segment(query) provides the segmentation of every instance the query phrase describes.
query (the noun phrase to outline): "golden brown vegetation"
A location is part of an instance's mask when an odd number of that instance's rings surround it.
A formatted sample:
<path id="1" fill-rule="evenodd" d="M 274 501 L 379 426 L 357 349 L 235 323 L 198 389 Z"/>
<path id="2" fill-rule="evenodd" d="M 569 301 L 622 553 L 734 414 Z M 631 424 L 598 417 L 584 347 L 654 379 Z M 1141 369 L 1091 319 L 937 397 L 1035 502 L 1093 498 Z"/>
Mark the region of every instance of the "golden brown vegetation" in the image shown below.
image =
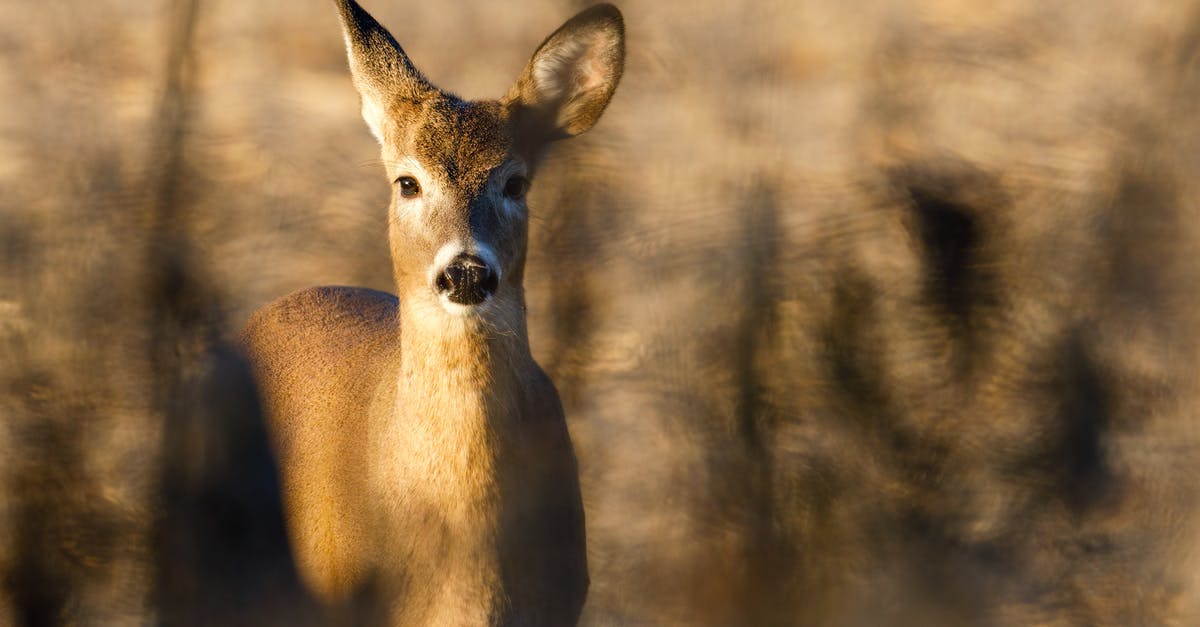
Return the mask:
<path id="1" fill-rule="evenodd" d="M 585 624 L 1195 624 L 1200 618 L 1196 549 L 1200 464 L 1200 280 L 1200 5 L 1194 2 L 686 2 L 622 3 L 628 29 L 627 73 L 596 131 L 553 154 L 530 194 L 534 219 L 527 282 L 533 351 L 561 390 L 581 466 L 592 582 Z M 275 0 L 0 2 L 0 412 L 0 624 L 118 623 L 251 624 L 363 620 L 317 613 L 297 586 L 283 538 L 274 473 L 243 364 L 224 345 L 254 309 L 275 296 L 316 283 L 391 287 L 384 231 L 387 186 L 351 87 L 331 4 Z M 433 81 L 468 98 L 501 95 L 542 37 L 580 4 L 533 0 L 510 3 L 368 3 Z"/>

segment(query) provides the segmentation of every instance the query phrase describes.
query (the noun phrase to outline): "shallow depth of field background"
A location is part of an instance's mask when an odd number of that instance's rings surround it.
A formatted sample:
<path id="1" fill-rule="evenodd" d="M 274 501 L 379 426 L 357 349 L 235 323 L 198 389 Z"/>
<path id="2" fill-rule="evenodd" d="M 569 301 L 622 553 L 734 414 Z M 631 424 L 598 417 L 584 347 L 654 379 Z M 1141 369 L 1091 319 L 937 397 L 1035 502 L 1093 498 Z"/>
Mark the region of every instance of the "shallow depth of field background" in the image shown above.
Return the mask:
<path id="1" fill-rule="evenodd" d="M 581 466 L 592 582 L 584 623 L 754 625 L 1197 624 L 1200 613 L 1200 2 L 767 1 L 749 2 L 621 2 L 629 33 L 626 76 L 597 128 L 555 149 L 531 190 L 532 230 L 527 285 L 533 352 L 560 387 Z M 53 3 L 0 1 L 0 624 L 308 624 L 363 622 L 365 614 L 321 614 L 297 587 L 283 535 L 272 464 L 245 369 L 229 342 L 255 307 L 301 286 L 341 283 L 391 289 L 384 219 L 389 188 L 351 86 L 332 4 L 319 0 L 75 0 Z M 502 95 L 539 42 L 584 2 L 450 2 L 366 1 L 434 83 L 468 98 Z"/>

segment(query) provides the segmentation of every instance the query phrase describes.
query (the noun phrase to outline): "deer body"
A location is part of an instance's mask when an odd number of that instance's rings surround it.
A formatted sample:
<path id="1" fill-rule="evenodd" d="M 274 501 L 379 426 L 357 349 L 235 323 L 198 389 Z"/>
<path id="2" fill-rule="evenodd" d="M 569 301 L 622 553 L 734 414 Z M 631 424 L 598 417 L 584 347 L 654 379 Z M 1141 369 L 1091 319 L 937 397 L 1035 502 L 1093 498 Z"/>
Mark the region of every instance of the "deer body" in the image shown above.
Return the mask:
<path id="1" fill-rule="evenodd" d="M 589 129 L 609 100 L 622 70 L 623 34 L 619 12 L 605 4 L 581 13 L 545 40 L 510 94 L 500 101 L 464 102 L 433 87 L 415 70 L 394 39 L 352 0 L 338 1 L 355 83 L 363 99 L 363 115 L 378 140 L 395 189 L 389 213 L 389 236 L 399 297 L 361 288 L 325 287 L 303 290 L 273 302 L 251 316 L 242 340 L 254 368 L 278 452 L 293 550 L 303 578 L 318 596 L 332 603 L 350 599 L 368 584 L 393 624 L 572 624 L 577 620 L 588 588 L 583 513 L 575 461 L 557 392 L 530 355 L 522 287 L 527 225 L 524 191 L 547 143 Z"/>

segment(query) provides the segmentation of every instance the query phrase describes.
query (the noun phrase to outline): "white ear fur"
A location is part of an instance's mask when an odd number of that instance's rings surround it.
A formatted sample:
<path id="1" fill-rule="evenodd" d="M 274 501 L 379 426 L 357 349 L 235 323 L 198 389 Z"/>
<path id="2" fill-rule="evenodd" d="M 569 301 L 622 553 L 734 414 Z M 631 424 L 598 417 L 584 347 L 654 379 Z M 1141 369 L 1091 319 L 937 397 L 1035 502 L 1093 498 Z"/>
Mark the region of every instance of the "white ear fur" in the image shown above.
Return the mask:
<path id="1" fill-rule="evenodd" d="M 597 33 L 589 33 L 590 42 L 581 37 L 564 41 L 559 45 L 534 58 L 532 76 L 536 88 L 545 98 L 560 98 L 570 87 L 575 87 L 582 92 L 589 92 L 600 86 L 604 79 L 602 68 L 597 66 L 596 53 L 609 42 L 605 42 Z"/>
<path id="2" fill-rule="evenodd" d="M 360 88 L 359 90 L 361 101 L 361 114 L 369 129 L 372 134 L 376 139 L 378 143 L 383 144 L 383 130 L 384 109 L 380 98 L 373 94 L 369 94 Z"/>

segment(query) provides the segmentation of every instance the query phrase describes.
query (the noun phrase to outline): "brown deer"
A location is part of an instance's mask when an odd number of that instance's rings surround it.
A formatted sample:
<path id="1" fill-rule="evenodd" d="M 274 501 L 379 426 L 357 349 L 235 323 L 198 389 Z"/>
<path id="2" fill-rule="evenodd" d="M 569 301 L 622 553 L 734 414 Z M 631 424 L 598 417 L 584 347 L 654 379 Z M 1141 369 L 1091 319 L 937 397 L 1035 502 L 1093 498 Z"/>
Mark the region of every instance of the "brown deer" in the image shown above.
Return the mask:
<path id="1" fill-rule="evenodd" d="M 369 583 L 392 624 L 573 624 L 578 620 L 588 585 L 583 512 L 576 463 L 556 389 L 531 356 L 527 335 L 523 283 L 528 227 L 525 196 L 536 167 L 548 144 L 592 128 L 607 105 L 623 71 L 624 30 L 618 9 L 598 4 L 574 16 L 542 43 L 509 93 L 499 101 L 464 101 L 433 86 L 414 66 L 393 37 L 353 0 L 337 0 L 354 83 L 361 96 L 363 117 L 379 143 L 393 192 L 389 209 L 389 239 L 398 296 L 363 288 L 321 287 L 302 290 L 270 303 L 251 316 L 242 339 L 254 367 L 279 458 L 290 537 L 302 578 L 321 599 L 336 605 Z"/>

